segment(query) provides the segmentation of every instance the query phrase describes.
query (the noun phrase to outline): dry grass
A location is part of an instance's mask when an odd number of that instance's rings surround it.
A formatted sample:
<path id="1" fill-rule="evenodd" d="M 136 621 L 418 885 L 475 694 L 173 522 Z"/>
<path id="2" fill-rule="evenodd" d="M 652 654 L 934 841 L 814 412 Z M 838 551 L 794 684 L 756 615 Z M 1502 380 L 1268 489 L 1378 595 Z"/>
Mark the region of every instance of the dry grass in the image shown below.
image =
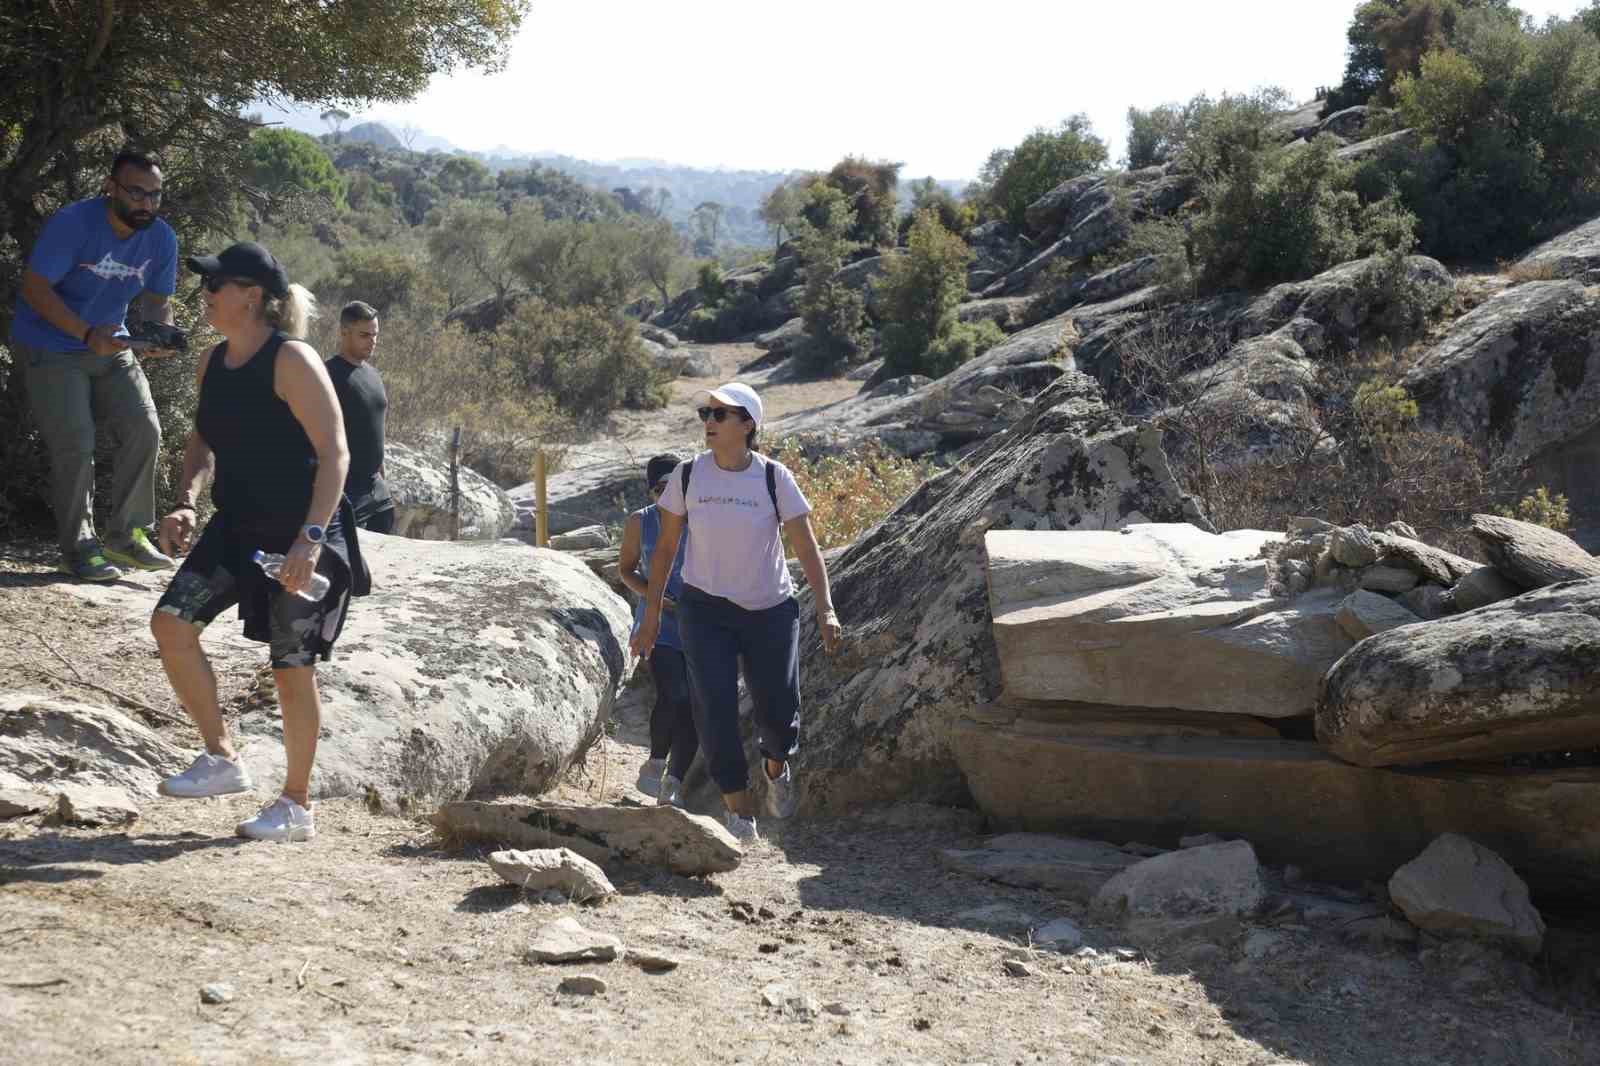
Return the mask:
<path id="1" fill-rule="evenodd" d="M 934 472 L 929 464 L 901 457 L 872 441 L 847 455 L 808 460 L 793 441 L 782 441 L 772 455 L 792 471 L 801 490 L 813 507 L 811 522 L 822 550 L 848 545 L 888 514 Z"/>

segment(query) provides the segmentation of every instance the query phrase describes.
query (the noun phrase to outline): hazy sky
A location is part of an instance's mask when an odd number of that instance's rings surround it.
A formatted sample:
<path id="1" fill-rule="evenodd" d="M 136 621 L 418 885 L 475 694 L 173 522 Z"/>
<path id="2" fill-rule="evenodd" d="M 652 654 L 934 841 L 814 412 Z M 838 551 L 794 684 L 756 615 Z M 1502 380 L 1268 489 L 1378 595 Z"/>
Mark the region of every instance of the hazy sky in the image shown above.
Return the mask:
<path id="1" fill-rule="evenodd" d="M 1279 84 L 1300 101 L 1341 78 L 1345 31 L 1356 0 L 1121 0 L 806 0 L 792 4 L 730 0 L 683 0 L 665 4 L 643 0 L 536 0 L 503 73 L 468 73 L 438 80 L 412 104 L 360 116 L 414 125 L 473 151 L 504 145 L 523 151 L 551 151 L 597 160 L 647 156 L 690 165 L 762 169 L 824 169 L 847 152 L 902 161 L 904 176 L 972 177 L 993 147 L 1014 145 L 1037 125 L 1053 126 L 1070 113 L 1086 111 L 1117 157 L 1123 149 L 1126 108 Z M 1585 0 L 1527 0 L 1520 6 L 1537 17 L 1575 12 Z"/>

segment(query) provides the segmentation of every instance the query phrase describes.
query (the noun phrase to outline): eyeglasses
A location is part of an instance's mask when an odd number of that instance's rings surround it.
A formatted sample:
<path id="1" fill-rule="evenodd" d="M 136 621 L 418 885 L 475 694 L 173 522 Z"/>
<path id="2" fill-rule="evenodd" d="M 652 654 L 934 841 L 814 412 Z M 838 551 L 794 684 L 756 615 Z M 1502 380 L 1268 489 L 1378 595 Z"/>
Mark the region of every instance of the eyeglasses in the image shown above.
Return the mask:
<path id="1" fill-rule="evenodd" d="M 718 424 L 723 423 L 730 415 L 735 415 L 745 421 L 749 420 L 749 415 L 743 408 L 715 407 L 706 406 L 697 408 L 697 415 L 702 422 L 714 419 Z"/>
<path id="2" fill-rule="evenodd" d="M 214 294 L 219 292 L 226 285 L 233 284 L 245 287 L 260 284 L 252 280 L 211 275 L 202 278 L 202 284 L 206 291 Z"/>
<path id="3" fill-rule="evenodd" d="M 148 189 L 138 186 L 129 186 L 113 179 L 115 184 L 136 203 L 145 203 L 158 204 L 162 201 L 164 194 L 163 189 Z"/>

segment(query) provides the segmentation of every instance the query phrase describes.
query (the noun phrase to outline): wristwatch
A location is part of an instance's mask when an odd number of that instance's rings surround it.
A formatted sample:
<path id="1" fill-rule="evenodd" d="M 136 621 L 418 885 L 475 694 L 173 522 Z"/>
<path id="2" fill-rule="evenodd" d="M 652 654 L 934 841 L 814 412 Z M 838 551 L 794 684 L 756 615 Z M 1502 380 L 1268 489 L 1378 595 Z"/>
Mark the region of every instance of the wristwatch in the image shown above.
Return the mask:
<path id="1" fill-rule="evenodd" d="M 310 544 L 322 544 L 325 538 L 325 527 L 315 524 L 308 524 L 302 527 L 301 534 Z"/>

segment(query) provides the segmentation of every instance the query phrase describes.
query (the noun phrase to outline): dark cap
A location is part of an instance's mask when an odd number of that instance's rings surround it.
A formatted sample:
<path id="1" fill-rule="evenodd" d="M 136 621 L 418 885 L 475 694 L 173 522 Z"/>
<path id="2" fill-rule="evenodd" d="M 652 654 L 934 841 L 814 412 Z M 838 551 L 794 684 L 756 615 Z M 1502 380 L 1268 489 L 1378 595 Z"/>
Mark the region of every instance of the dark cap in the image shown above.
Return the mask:
<path id="1" fill-rule="evenodd" d="M 652 489 L 659 483 L 668 477 L 672 472 L 682 461 L 680 457 L 674 454 L 667 453 L 654 456 L 647 462 L 647 486 Z"/>
<path id="2" fill-rule="evenodd" d="M 220 276 L 250 280 L 262 286 L 271 296 L 282 297 L 288 295 L 289 281 L 286 270 L 267 249 L 254 242 L 238 242 L 215 256 L 190 256 L 184 262 L 190 270 L 202 276 Z"/>

